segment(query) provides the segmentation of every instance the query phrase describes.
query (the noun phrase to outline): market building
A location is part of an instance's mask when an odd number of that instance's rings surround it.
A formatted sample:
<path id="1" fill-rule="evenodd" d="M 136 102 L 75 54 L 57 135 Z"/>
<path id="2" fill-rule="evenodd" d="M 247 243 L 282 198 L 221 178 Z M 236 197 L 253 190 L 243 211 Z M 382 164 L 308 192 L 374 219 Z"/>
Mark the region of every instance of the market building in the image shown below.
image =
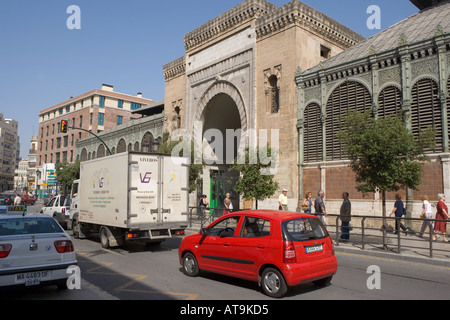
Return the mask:
<path id="1" fill-rule="evenodd" d="M 438 131 L 435 137 L 436 149 L 426 151 L 432 162 L 425 164 L 423 182 L 418 191 L 404 190 L 400 192 L 408 204 L 408 211 L 418 215 L 421 211 L 420 195 L 427 195 L 432 201 L 437 200 L 437 193 L 450 194 L 450 155 L 449 150 L 450 98 L 450 1 L 431 1 L 411 0 L 421 11 L 366 40 L 327 60 L 320 63 L 312 68 L 299 70 L 295 78 L 298 89 L 298 124 L 297 122 L 299 153 L 298 165 L 299 171 L 299 198 L 307 191 L 325 190 L 328 207 L 338 213 L 342 191 L 348 191 L 357 212 L 377 214 L 381 209 L 380 195 L 376 192 L 365 197 L 356 191 L 355 175 L 348 166 L 349 162 L 343 153 L 337 134 L 339 130 L 339 117 L 351 110 L 365 111 L 371 109 L 374 116 L 383 117 L 398 112 L 403 112 L 407 126 L 416 136 L 420 129 L 432 126 Z M 394 201 L 395 193 L 388 193 L 388 200 Z"/>

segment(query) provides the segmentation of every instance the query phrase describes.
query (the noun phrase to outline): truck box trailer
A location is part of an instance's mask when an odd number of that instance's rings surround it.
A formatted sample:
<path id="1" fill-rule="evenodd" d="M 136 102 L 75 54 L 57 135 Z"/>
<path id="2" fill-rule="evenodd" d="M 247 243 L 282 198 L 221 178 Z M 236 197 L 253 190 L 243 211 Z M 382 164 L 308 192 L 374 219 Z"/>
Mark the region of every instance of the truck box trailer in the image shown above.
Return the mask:
<path id="1" fill-rule="evenodd" d="M 80 163 L 80 180 L 75 181 L 72 190 L 72 200 L 69 227 L 73 229 L 74 237 L 85 238 L 94 233 L 99 233 L 101 243 L 103 248 L 120 246 L 127 240 L 133 241 L 160 242 L 171 237 L 175 234 L 183 234 L 188 225 L 189 169 L 188 158 L 171 157 L 167 155 L 127 152 Z"/>

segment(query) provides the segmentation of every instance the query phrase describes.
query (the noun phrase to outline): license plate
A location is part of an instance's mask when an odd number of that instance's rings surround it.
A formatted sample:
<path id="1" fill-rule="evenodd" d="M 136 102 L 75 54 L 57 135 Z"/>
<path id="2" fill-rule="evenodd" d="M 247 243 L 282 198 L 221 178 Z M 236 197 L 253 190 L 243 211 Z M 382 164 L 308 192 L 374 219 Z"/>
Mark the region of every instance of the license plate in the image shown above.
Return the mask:
<path id="1" fill-rule="evenodd" d="M 317 245 L 305 247 L 306 253 L 310 253 L 322 251 L 323 249 L 323 245 L 321 244 L 319 245 Z"/>
<path id="2" fill-rule="evenodd" d="M 30 286 L 39 285 L 41 281 L 51 280 L 51 271 L 37 271 L 33 272 L 24 273 L 16 274 L 15 277 L 15 282 L 19 284 L 21 283 L 27 285 L 25 286 Z"/>

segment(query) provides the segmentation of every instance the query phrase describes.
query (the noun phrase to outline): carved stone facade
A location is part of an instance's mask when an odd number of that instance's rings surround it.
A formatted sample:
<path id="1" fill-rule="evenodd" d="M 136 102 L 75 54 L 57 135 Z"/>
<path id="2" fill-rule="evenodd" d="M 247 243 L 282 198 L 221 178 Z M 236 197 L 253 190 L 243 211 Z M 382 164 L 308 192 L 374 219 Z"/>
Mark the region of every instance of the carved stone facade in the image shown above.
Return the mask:
<path id="1" fill-rule="evenodd" d="M 366 214 L 371 213 L 376 214 L 380 212 L 381 202 L 377 193 L 372 194 L 365 198 L 355 190 L 354 174 L 348 167 L 348 161 L 342 153 L 339 142 L 335 136 L 340 127 L 334 120 L 347 110 L 362 110 L 372 109 L 375 116 L 384 116 L 401 110 L 406 116 L 406 125 L 416 135 L 421 128 L 432 126 L 437 129 L 436 142 L 436 149 L 427 151 L 432 161 L 425 166 L 423 182 L 418 191 L 404 190 L 400 192 L 408 203 L 408 211 L 416 216 L 421 212 L 420 196 L 425 194 L 434 202 L 438 193 L 450 194 L 450 155 L 449 151 L 450 91 L 450 33 L 448 18 L 450 11 L 450 2 L 445 2 L 423 11 L 405 20 L 374 37 L 323 63 L 304 72 L 299 71 L 295 79 L 298 89 L 299 106 L 298 111 L 298 141 L 300 152 L 299 163 L 299 196 L 308 191 L 325 190 L 330 211 L 339 212 L 342 191 L 348 191 L 356 206 Z M 394 201 L 394 192 L 387 195 L 389 200 Z M 310 153 L 310 146 L 321 145 Z M 396 34 L 398 38 L 392 39 L 391 34 Z M 319 123 L 312 127 L 310 123 Z"/>
<path id="2" fill-rule="evenodd" d="M 314 9 L 296 0 L 290 2 L 283 6 L 278 7 L 265 0 L 247 0 L 186 35 L 185 40 L 186 55 L 164 66 L 165 86 L 165 128 L 169 133 L 178 127 L 186 129 L 193 133 L 196 124 L 200 124 L 203 134 L 208 129 L 217 129 L 226 137 L 226 130 L 277 130 L 279 138 L 276 147 L 280 152 L 280 161 L 276 178 L 282 188 L 288 188 L 290 193 L 290 208 L 295 209 L 297 205 L 298 179 L 297 163 L 298 149 L 296 126 L 297 120 L 297 88 L 294 79 L 298 65 L 305 70 L 324 60 L 323 51 L 329 56 L 335 55 L 363 40 L 361 36 Z M 204 174 L 202 192 L 208 195 L 209 199 L 216 201 L 220 204 L 221 198 L 215 194 L 210 173 L 214 171 L 226 171 L 225 161 L 215 161 Z M 276 197 L 260 205 L 260 207 L 278 208 Z M 203 146 L 208 145 L 212 141 L 203 136 Z M 228 161 L 231 157 L 224 149 L 223 154 Z M 235 205 L 240 202 L 235 196 Z M 225 187 L 220 193 L 229 191 Z"/>

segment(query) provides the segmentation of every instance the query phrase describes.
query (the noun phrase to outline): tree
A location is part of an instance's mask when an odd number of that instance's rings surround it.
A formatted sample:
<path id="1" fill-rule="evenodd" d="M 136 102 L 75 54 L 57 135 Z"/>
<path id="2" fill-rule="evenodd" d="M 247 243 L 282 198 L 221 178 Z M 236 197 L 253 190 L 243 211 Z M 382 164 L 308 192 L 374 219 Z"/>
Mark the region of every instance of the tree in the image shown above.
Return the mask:
<path id="1" fill-rule="evenodd" d="M 242 195 L 245 200 L 256 200 L 256 209 L 258 209 L 258 200 L 263 200 L 275 194 L 276 190 L 279 188 L 279 184 L 273 180 L 274 176 L 270 174 L 269 170 L 272 163 L 268 161 L 261 161 L 263 160 L 272 159 L 272 153 L 274 152 L 270 147 L 266 146 L 258 150 L 246 148 L 245 153 L 243 156 L 245 161 L 239 161 L 235 160 L 235 163 L 229 170 L 239 171 L 241 174 L 234 188 L 235 191 Z M 262 155 L 265 155 L 264 159 L 262 159 Z"/>
<path id="2" fill-rule="evenodd" d="M 417 186 L 422 184 L 423 166 L 429 159 L 425 153 L 426 149 L 435 149 L 434 137 L 436 133 L 433 128 L 424 128 L 416 137 L 405 125 L 401 113 L 384 118 L 374 119 L 370 111 L 363 113 L 355 111 L 350 113 L 343 119 L 341 129 L 338 134 L 343 150 L 347 155 L 351 162 L 350 166 L 356 174 L 357 190 L 364 194 L 368 192 L 381 191 L 383 204 L 382 215 L 386 217 L 385 193 L 407 188 L 417 190 Z"/>
<path id="3" fill-rule="evenodd" d="M 72 184 L 74 180 L 79 179 L 80 175 L 80 161 L 76 161 L 75 163 L 69 163 L 65 162 L 61 162 L 57 164 L 56 169 L 56 173 L 58 181 L 58 184 L 64 186 L 64 194 L 67 194 L 67 190 Z"/>

